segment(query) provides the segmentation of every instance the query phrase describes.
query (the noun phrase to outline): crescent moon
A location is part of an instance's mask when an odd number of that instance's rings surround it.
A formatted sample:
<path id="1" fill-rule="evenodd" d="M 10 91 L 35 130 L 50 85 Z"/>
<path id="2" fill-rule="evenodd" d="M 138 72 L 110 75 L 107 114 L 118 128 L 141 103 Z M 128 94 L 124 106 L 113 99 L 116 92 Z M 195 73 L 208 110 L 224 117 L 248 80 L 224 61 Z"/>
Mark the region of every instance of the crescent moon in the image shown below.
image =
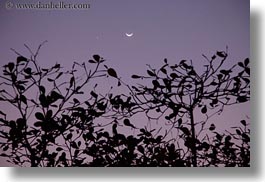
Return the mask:
<path id="1" fill-rule="evenodd" d="M 126 33 L 127 38 L 128 37 L 132 37 L 133 35 L 133 33 Z"/>

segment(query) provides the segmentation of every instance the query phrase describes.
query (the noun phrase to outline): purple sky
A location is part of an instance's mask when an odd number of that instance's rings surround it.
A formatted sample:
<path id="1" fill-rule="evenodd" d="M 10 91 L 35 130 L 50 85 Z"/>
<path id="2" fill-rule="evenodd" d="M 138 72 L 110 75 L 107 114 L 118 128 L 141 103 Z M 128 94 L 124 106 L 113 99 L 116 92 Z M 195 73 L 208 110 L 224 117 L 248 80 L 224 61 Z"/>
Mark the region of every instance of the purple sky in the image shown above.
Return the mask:
<path id="1" fill-rule="evenodd" d="M 55 62 L 59 62 L 70 67 L 73 61 L 86 61 L 94 54 L 99 54 L 108 60 L 107 65 L 115 68 L 123 79 L 129 81 L 130 76 L 135 73 L 141 74 L 145 73 L 147 63 L 156 67 L 160 66 L 164 58 L 168 58 L 169 62 L 178 61 L 182 59 L 192 59 L 195 65 L 201 65 L 203 59 L 201 55 L 204 54 L 210 56 L 218 50 L 225 50 L 225 46 L 229 46 L 229 58 L 227 64 L 230 65 L 249 57 L 250 41 L 249 20 L 250 22 L 249 5 L 249 0 L 111 0 L 95 0 L 83 1 L 79 0 L 71 2 L 80 3 L 88 3 L 91 5 L 90 9 L 82 10 L 18 10 L 14 9 L 8 10 L 4 9 L 5 1 L 0 1 L 0 40 L 1 44 L 0 49 L 0 62 L 1 66 L 10 61 L 15 59 L 16 55 L 9 48 L 13 48 L 27 56 L 29 54 L 23 46 L 24 42 L 34 49 L 45 40 L 49 42 L 41 49 L 39 62 L 43 65 L 50 65 Z M 231 110 L 227 109 L 226 116 L 230 117 L 232 121 L 236 120 L 238 115 L 245 117 L 242 113 L 250 114 L 249 104 Z M 17 2 L 38 2 L 36 1 L 17 1 L 11 0 L 14 4 Z M 133 33 L 133 37 L 127 37 L 124 33 Z"/>
<path id="2" fill-rule="evenodd" d="M 201 53 L 210 55 L 217 50 L 223 50 L 228 44 L 231 60 L 239 61 L 249 56 L 249 0 L 243 0 L 143 0 L 114 0 L 110 1 L 102 0 L 92 0 L 88 1 L 74 1 L 79 3 L 84 2 L 91 4 L 91 8 L 87 10 L 17 10 L 13 9 L 9 10 L 4 9 L 4 1 L 1 1 L 0 18 L 0 23 L 1 31 L 0 38 L 1 44 L 0 51 L 2 64 L 16 56 L 9 50 L 11 47 L 24 52 L 23 45 L 25 43 L 34 48 L 38 46 L 42 41 L 47 40 L 49 41 L 41 52 L 41 56 L 43 64 L 48 64 L 52 61 L 59 61 L 65 64 L 71 64 L 73 60 L 77 60 L 81 61 L 86 60 L 93 54 L 97 53 L 109 60 L 109 64 L 113 65 L 123 75 L 135 72 L 135 69 L 141 72 L 144 70 L 144 65 L 148 62 L 159 65 L 162 59 L 166 57 L 173 61 L 183 59 L 181 58 L 192 59 L 198 62 L 202 60 Z M 134 36 L 130 37 L 125 37 L 126 32 L 133 32 Z"/>

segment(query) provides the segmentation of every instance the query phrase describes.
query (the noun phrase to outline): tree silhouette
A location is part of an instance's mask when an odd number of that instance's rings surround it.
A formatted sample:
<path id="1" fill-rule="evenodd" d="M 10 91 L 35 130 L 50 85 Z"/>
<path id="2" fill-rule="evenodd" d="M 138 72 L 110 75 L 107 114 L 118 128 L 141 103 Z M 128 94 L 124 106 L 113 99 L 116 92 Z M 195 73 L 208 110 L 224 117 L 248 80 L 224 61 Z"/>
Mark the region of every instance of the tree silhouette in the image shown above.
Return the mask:
<path id="1" fill-rule="evenodd" d="M 159 117 L 165 114 L 165 119 L 169 121 L 173 127 L 178 129 L 182 132 L 185 145 L 187 147 L 191 150 L 192 156 L 192 165 L 196 167 L 198 164 L 197 158 L 198 150 L 204 144 L 199 141 L 198 134 L 202 132 L 207 121 L 216 114 L 221 114 L 225 106 L 227 106 L 247 102 L 250 98 L 250 75 L 249 60 L 248 58 L 243 61 L 236 64 L 227 69 L 223 68 L 228 56 L 227 51 L 218 51 L 210 59 L 204 55 L 203 56 L 206 60 L 205 68 L 204 71 L 197 71 L 193 65 L 193 61 L 182 60 L 177 64 L 169 65 L 167 59 L 164 60 L 164 65 L 158 69 L 154 69 L 148 64 L 147 76 L 132 75 L 132 79 L 140 79 L 144 80 L 144 84 L 138 84 L 135 86 L 131 86 L 127 85 L 131 92 L 130 94 L 132 98 L 135 107 L 126 114 L 131 114 L 144 111 L 149 119 L 155 118 L 149 115 L 153 109 L 160 114 Z M 199 121 L 193 116 L 199 112 L 207 118 L 203 122 Z M 213 122 L 209 128 L 211 131 L 215 130 L 215 126 Z M 196 132 L 196 127 L 201 123 L 201 127 L 198 132 Z M 184 118 L 189 120 L 185 125 L 183 122 Z M 157 120 L 158 116 L 154 119 Z M 148 82 L 152 84 L 145 83 Z"/>
<path id="2" fill-rule="evenodd" d="M 228 131 L 224 133 L 217 132 L 213 123 L 205 129 L 206 123 L 214 114 L 222 112 L 225 106 L 241 103 L 249 101 L 250 90 L 249 81 L 250 72 L 248 59 L 233 66 L 228 69 L 223 69 L 223 65 L 227 57 L 227 52 L 217 52 L 210 60 L 205 56 L 207 63 L 202 73 L 197 72 L 190 61 L 183 60 L 177 64 L 170 66 L 165 58 L 163 66 L 158 70 L 152 69 L 150 65 L 146 76 L 133 75 L 133 79 L 144 79 L 146 85 L 130 86 L 123 82 L 114 69 L 102 64 L 106 61 L 98 55 L 93 55 L 93 58 L 81 64 L 74 62 L 70 70 L 66 70 L 58 63 L 49 68 L 42 68 L 37 60 L 39 52 L 43 44 L 42 43 L 34 54 L 27 45 L 25 45 L 31 54 L 29 59 L 14 51 L 18 56 L 16 62 L 10 62 L 3 67 L 3 75 L 1 75 L 0 103 L 13 109 L 11 110 L 4 108 L 0 111 L 0 147 L 3 152 L 0 156 L 8 158 L 9 162 L 19 166 L 123 166 L 187 166 L 250 166 L 250 132 L 246 121 L 242 120 L 240 126 L 233 127 L 233 131 Z M 170 138 L 169 131 L 162 133 L 161 128 L 151 129 L 146 126 L 140 127 L 131 119 L 135 114 L 145 112 L 147 117 L 142 120 L 158 120 L 163 116 L 172 125 L 171 130 L 175 129 L 179 138 Z M 122 94 L 101 93 L 97 92 L 98 79 L 109 79 L 118 79 L 118 86 L 126 85 L 130 92 Z M 202 122 L 198 122 L 194 116 L 198 110 L 207 118 Z M 199 138 L 199 134 L 206 129 L 210 130 L 204 138 Z M 158 117 L 151 116 L 154 109 Z M 129 131 L 122 133 L 120 129 L 126 129 Z M 147 81 L 151 80 L 151 86 Z"/>
<path id="3" fill-rule="evenodd" d="M 104 77 L 104 70 L 100 69 L 100 65 L 105 61 L 99 56 L 94 54 L 93 59 L 88 62 L 95 64 L 94 69 L 88 70 L 86 63 L 80 64 L 74 63 L 70 71 L 62 71 L 61 64 L 56 64 L 50 68 L 41 68 L 37 61 L 37 56 L 42 45 L 41 44 L 35 54 L 26 46 L 32 54 L 30 58 L 26 58 L 16 52 L 18 55 L 16 62 L 11 62 L 4 66 L 1 87 L 2 87 L 0 101 L 13 106 L 17 112 L 18 118 L 15 120 L 7 120 L 6 113 L 0 112 L 5 117 L 1 119 L 1 137 L 6 141 L 1 143 L 4 151 L 11 150 L 10 154 L 1 154 L 10 158 L 13 163 L 20 165 L 28 162 L 32 166 L 46 165 L 45 161 L 49 166 L 53 161 L 48 160 L 56 157 L 57 153 L 49 153 L 51 147 L 57 151 L 61 151 L 60 145 L 55 140 L 63 140 L 68 148 L 71 154 L 72 148 L 76 149 L 80 147 L 80 143 L 75 141 L 73 131 L 76 128 L 80 129 L 76 135 L 89 127 L 94 119 L 102 115 L 101 108 L 99 108 L 95 97 L 97 96 L 92 90 L 90 94 L 92 96 L 85 101 L 88 107 L 87 111 L 79 106 L 83 104 L 77 99 L 78 95 L 82 95 L 84 93 L 82 89 L 90 83 L 93 78 Z M 65 152 L 59 157 L 64 163 Z M 85 117 L 81 115 L 84 112 L 89 113 L 89 117 Z M 78 151 L 72 155 L 78 155 Z"/>

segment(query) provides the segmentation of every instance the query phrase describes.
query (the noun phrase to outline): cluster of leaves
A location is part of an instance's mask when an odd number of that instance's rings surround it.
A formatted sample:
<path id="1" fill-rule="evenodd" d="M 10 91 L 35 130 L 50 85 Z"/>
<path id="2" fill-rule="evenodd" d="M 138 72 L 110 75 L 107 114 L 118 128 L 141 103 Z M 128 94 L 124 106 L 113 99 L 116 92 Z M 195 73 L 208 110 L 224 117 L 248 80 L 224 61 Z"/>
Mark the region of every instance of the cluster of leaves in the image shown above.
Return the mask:
<path id="1" fill-rule="evenodd" d="M 64 141 L 66 146 L 71 147 L 72 144 L 76 146 L 71 140 L 72 130 L 76 128 L 80 129 L 80 132 L 90 127 L 93 120 L 102 115 L 102 108 L 99 107 L 100 103 L 95 97 L 98 95 L 91 91 L 91 97 L 82 102 L 78 101 L 78 96 L 83 95 L 83 89 L 88 86 L 92 87 L 89 82 L 97 77 L 105 77 L 106 69 L 100 69 L 100 65 L 104 62 L 104 59 L 97 55 L 93 55 L 93 63 L 90 59 L 88 64 L 95 64 L 94 69 L 88 70 L 87 63 L 80 64 L 74 63 L 70 71 L 64 71 L 60 64 L 56 64 L 50 68 L 41 68 L 36 59 L 41 45 L 36 53 L 32 54 L 31 58 L 26 58 L 19 54 L 15 62 L 11 62 L 4 66 L 1 87 L 3 88 L 0 92 L 0 101 L 6 105 L 12 106 L 15 110 L 11 113 L 7 111 L 1 111 L 0 126 L 1 148 L 6 152 L 1 155 L 9 158 L 9 161 L 17 165 L 29 164 L 31 166 L 38 166 L 48 164 L 55 154 L 50 152 L 62 144 L 58 140 Z M 7 115 L 14 115 L 18 119 L 7 119 Z M 87 105 L 86 110 L 80 105 Z"/>
<path id="2" fill-rule="evenodd" d="M 249 60 L 248 58 L 243 61 L 236 64 L 227 69 L 224 68 L 224 63 L 228 56 L 227 52 L 222 51 L 222 52 L 217 51 L 210 59 L 204 55 L 203 55 L 207 62 L 204 66 L 204 71 L 200 72 L 194 68 L 192 61 L 182 60 L 178 64 L 170 65 L 166 58 L 164 61 L 164 65 L 158 69 L 153 69 L 150 65 L 146 75 L 147 76 L 133 75 L 132 78 L 145 80 L 145 84 L 148 80 L 152 83 L 138 86 L 133 86 L 130 88 L 136 107 L 134 108 L 134 112 L 145 112 L 148 118 L 157 120 L 162 116 L 172 124 L 172 126 L 183 132 L 187 136 L 184 140 L 190 144 L 190 150 L 193 159 L 193 166 L 197 166 L 197 146 L 198 134 L 204 130 L 204 125 L 210 118 L 216 114 L 221 114 L 225 106 L 226 106 L 248 102 L 250 98 L 250 75 Z M 153 110 L 158 113 L 159 117 L 155 118 L 149 114 Z M 206 117 L 205 121 L 196 121 L 197 117 Z M 184 118 L 189 121 L 184 124 L 182 122 Z M 196 131 L 198 125 L 202 125 L 201 129 Z M 198 110 L 201 110 L 201 116 L 198 116 Z"/>
<path id="3" fill-rule="evenodd" d="M 250 131 L 245 120 L 242 120 L 240 125 L 236 127 L 232 127 L 234 131 L 232 133 L 227 131 L 227 133 L 223 134 L 213 131 L 214 136 L 210 139 L 199 141 L 197 145 L 198 157 L 198 166 L 213 166 L 236 167 L 234 166 L 243 167 L 250 167 Z"/>
<path id="4" fill-rule="evenodd" d="M 132 87 L 132 93 L 142 106 L 148 105 L 147 109 L 150 109 L 150 105 L 156 109 L 160 107 L 166 106 L 172 113 L 165 118 L 169 120 L 178 116 L 182 118 L 182 114 L 197 107 L 201 108 L 202 114 L 206 114 L 208 110 L 218 108 L 222 110 L 223 106 L 247 102 L 250 97 L 250 79 L 249 58 L 245 59 L 244 62 L 240 62 L 228 69 L 221 69 L 228 56 L 226 52 L 217 52 L 210 60 L 205 56 L 209 64 L 204 65 L 205 69 L 201 74 L 195 70 L 192 61 L 183 60 L 178 63 L 180 64 L 169 65 L 167 59 L 164 60 L 164 65 L 158 70 L 150 67 L 147 71 L 147 76 L 132 75 L 132 78 L 137 79 L 142 79 L 145 81 L 150 80 L 152 86 L 141 85 L 137 87 Z M 234 70 L 238 74 L 232 74 Z"/>
<path id="5" fill-rule="evenodd" d="M 235 127 L 235 133 L 221 134 L 215 131 L 215 125 L 211 124 L 209 128 L 205 128 L 207 122 L 211 116 L 210 109 L 217 113 L 222 112 L 224 106 L 246 102 L 249 100 L 249 78 L 250 72 L 248 59 L 233 66 L 229 69 L 224 70 L 222 66 L 227 57 L 227 52 L 218 52 L 210 59 L 206 58 L 209 64 L 205 65 L 206 70 L 201 74 L 196 71 L 191 62 L 184 60 L 177 64 L 170 66 L 165 58 L 163 66 L 158 70 L 153 69 L 149 66 L 146 76 L 133 75 L 132 78 L 137 79 L 151 80 L 151 88 L 145 85 L 129 86 L 120 79 L 114 69 L 101 64 L 106 61 L 98 55 L 94 55 L 88 62 L 80 64 L 75 62 L 70 70 L 64 71 L 60 64 L 56 64 L 50 68 L 43 68 L 36 62 L 40 46 L 35 54 L 26 46 L 32 54 L 30 58 L 26 58 L 18 53 L 17 61 L 5 64 L 1 78 L 0 102 L 16 109 L 17 113 L 12 113 L 17 118 L 9 119 L 10 111 L 0 111 L 0 147 L 3 151 L 1 157 L 7 157 L 9 162 L 21 166 L 157 166 L 250 166 L 250 150 L 249 146 L 250 134 L 246 121 L 241 121 L 242 127 Z M 142 111 L 147 116 L 145 120 L 158 120 L 163 116 L 172 126 L 170 130 L 178 134 L 177 138 L 170 138 L 168 130 L 161 134 L 159 129 L 151 129 L 146 126 L 139 128 L 132 123 L 130 117 Z M 118 86 L 125 84 L 131 93 L 119 95 L 98 93 L 92 80 L 109 77 L 108 76 L 118 80 Z M 203 122 L 197 122 L 194 115 L 197 108 L 207 119 Z M 119 131 L 121 127 L 132 129 L 134 134 L 123 134 Z M 198 134 L 208 129 L 212 133 L 201 139 Z M 153 112 L 159 113 L 158 117 L 151 116 Z M 236 68 L 238 75 L 231 75 Z M 198 125 L 202 126 L 200 130 L 196 130 Z"/>

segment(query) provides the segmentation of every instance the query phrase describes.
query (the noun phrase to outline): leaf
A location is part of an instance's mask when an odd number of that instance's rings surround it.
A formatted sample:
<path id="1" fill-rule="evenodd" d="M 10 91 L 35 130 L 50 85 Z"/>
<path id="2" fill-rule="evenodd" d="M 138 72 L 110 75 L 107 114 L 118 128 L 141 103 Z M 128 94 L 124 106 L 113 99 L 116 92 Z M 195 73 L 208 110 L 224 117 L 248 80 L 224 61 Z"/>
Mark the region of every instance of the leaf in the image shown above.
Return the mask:
<path id="1" fill-rule="evenodd" d="M 54 69 L 59 68 L 60 68 L 60 64 L 56 63 L 58 64 L 54 64 L 56 65 L 52 68 L 56 68 Z"/>
<path id="2" fill-rule="evenodd" d="M 137 75 L 135 75 L 130 76 L 134 79 L 138 79 L 142 77 Z"/>
<path id="3" fill-rule="evenodd" d="M 66 136 L 66 140 L 70 140 L 73 136 L 73 135 L 74 134 L 70 133 Z"/>
<path id="4" fill-rule="evenodd" d="M 45 95 L 43 94 L 42 93 L 39 97 L 39 100 L 42 106 L 44 107 L 48 107 L 49 106 L 49 102 L 48 104 L 47 99 Z"/>
<path id="5" fill-rule="evenodd" d="M 57 151 L 59 152 L 63 150 L 63 148 L 59 147 L 57 147 L 56 150 Z"/>
<path id="6" fill-rule="evenodd" d="M 207 113 L 207 109 L 206 104 L 201 110 L 201 111 L 203 114 Z"/>
<path id="7" fill-rule="evenodd" d="M 220 80 L 224 77 L 223 76 L 222 74 L 218 74 L 217 76 L 219 81 Z"/>
<path id="8" fill-rule="evenodd" d="M 244 61 L 244 65 L 247 66 L 248 66 L 249 62 L 249 58 L 246 58 Z"/>
<path id="9" fill-rule="evenodd" d="M 235 80 L 233 81 L 237 81 L 235 82 L 240 83 L 240 79 L 237 77 L 232 78 Z"/>
<path id="10" fill-rule="evenodd" d="M 9 146 L 7 144 L 3 149 L 3 151 L 7 151 L 9 148 Z"/>
<path id="11" fill-rule="evenodd" d="M 101 61 L 100 60 L 100 56 L 98 55 L 93 55 L 94 60 L 97 62 Z"/>
<path id="12" fill-rule="evenodd" d="M 181 65 L 187 61 L 188 60 L 181 60 L 179 64 Z"/>
<path id="13" fill-rule="evenodd" d="M 213 99 L 212 102 L 213 106 L 214 105 L 218 103 L 218 99 Z"/>
<path id="14" fill-rule="evenodd" d="M 23 95 L 22 96 L 21 94 L 20 99 L 25 105 L 27 105 L 27 98 Z"/>
<path id="15" fill-rule="evenodd" d="M 28 67 L 28 68 L 25 69 L 24 72 L 29 75 L 32 74 L 32 69 Z"/>
<path id="16" fill-rule="evenodd" d="M 77 86 L 76 88 L 76 92 L 82 88 L 81 86 Z"/>
<path id="17" fill-rule="evenodd" d="M 11 120 L 9 123 L 9 125 L 11 129 L 15 129 L 16 128 L 16 124 L 15 121 Z"/>
<path id="18" fill-rule="evenodd" d="M 127 126 L 134 128 L 135 128 L 135 126 L 131 124 L 129 119 L 124 119 L 124 125 Z"/>
<path id="19" fill-rule="evenodd" d="M 139 145 L 137 148 L 140 153 L 144 154 L 145 153 L 144 150 L 143 146 Z"/>
<path id="20" fill-rule="evenodd" d="M 182 118 L 180 118 L 179 117 L 178 122 L 179 127 L 181 125 L 183 121 Z"/>
<path id="21" fill-rule="evenodd" d="M 222 136 L 218 133 L 216 133 L 216 137 L 220 142 L 222 140 L 223 136 Z"/>
<path id="22" fill-rule="evenodd" d="M 229 70 L 220 70 L 221 73 L 225 75 L 227 75 L 233 71 Z"/>
<path id="23" fill-rule="evenodd" d="M 247 102 L 248 100 L 246 96 L 239 96 L 237 99 L 238 102 L 241 103 Z"/>
<path id="24" fill-rule="evenodd" d="M 178 78 L 179 76 L 175 73 L 171 73 L 170 76 L 172 79 Z"/>
<path id="25" fill-rule="evenodd" d="M 164 68 L 159 69 L 165 74 L 167 74 L 167 70 Z"/>
<path id="26" fill-rule="evenodd" d="M 225 137 L 225 142 L 231 142 L 229 141 L 233 138 L 229 135 Z"/>
<path id="27" fill-rule="evenodd" d="M 189 136 L 190 134 L 190 132 L 188 128 L 184 127 L 180 127 L 181 131 L 186 135 Z"/>
<path id="28" fill-rule="evenodd" d="M 151 76 L 156 76 L 156 74 L 149 70 L 147 70 L 148 75 Z"/>
<path id="29" fill-rule="evenodd" d="M 76 143 L 77 142 L 72 141 L 74 142 L 71 142 L 71 146 L 76 149 L 78 149 L 78 147 Z"/>
<path id="30" fill-rule="evenodd" d="M 216 59 L 216 55 L 213 55 L 212 58 L 212 60 Z"/>
<path id="31" fill-rule="evenodd" d="M 241 135 L 241 131 L 238 129 L 236 129 L 236 133 L 239 135 Z"/>
<path id="32" fill-rule="evenodd" d="M 144 134 L 146 132 L 145 129 L 141 128 L 140 131 L 140 132 Z"/>
<path id="33" fill-rule="evenodd" d="M 39 86 L 39 89 L 42 94 L 45 94 L 45 87 L 43 86 Z"/>
<path id="34" fill-rule="evenodd" d="M 163 81 L 165 85 L 165 86 L 168 90 L 170 93 L 172 88 L 171 86 L 171 82 L 172 84 L 171 80 L 169 80 L 165 78 L 164 77 Z"/>
<path id="35" fill-rule="evenodd" d="M 117 124 L 115 124 L 117 123 L 113 124 L 112 129 L 113 134 L 116 135 L 117 133 Z"/>
<path id="36" fill-rule="evenodd" d="M 64 151 L 58 159 L 60 161 L 65 162 L 66 160 L 66 153 Z"/>
<path id="37" fill-rule="evenodd" d="M 1 153 L 0 156 L 3 157 L 8 157 L 8 155 L 4 153 Z"/>
<path id="38" fill-rule="evenodd" d="M 80 101 L 78 99 L 74 98 L 73 97 L 73 102 L 76 104 L 80 103 Z"/>
<path id="39" fill-rule="evenodd" d="M 214 124 L 211 124 L 209 128 L 210 131 L 216 130 L 214 129 L 216 128 Z"/>
<path id="40" fill-rule="evenodd" d="M 157 80 L 153 80 L 152 82 L 154 86 L 154 88 L 156 88 L 160 87 L 160 85 L 158 81 Z"/>
<path id="41" fill-rule="evenodd" d="M 20 80 L 16 82 L 18 83 L 16 84 L 21 85 L 26 85 L 24 84 L 28 83 L 28 81 L 24 81 Z"/>
<path id="42" fill-rule="evenodd" d="M 17 89 L 22 91 L 25 90 L 25 87 L 21 85 L 17 85 Z"/>
<path id="43" fill-rule="evenodd" d="M 35 112 L 35 117 L 38 119 L 43 121 L 44 119 L 45 121 L 45 118 L 43 114 L 39 112 L 37 112 L 36 114 Z"/>
<path id="44" fill-rule="evenodd" d="M 17 81 L 17 75 L 13 74 L 11 74 L 11 78 L 11 79 L 13 83 Z M 5 71 L 4 72 L 8 74 L 4 74 L 6 75 L 10 75 L 10 74 Z"/>
<path id="45" fill-rule="evenodd" d="M 240 62 L 238 64 L 240 67 L 244 67 L 244 64 L 241 62 Z"/>
<path id="46" fill-rule="evenodd" d="M 44 122 L 38 121 L 34 123 L 34 126 L 37 127 L 42 127 L 43 123 Z"/>
<path id="47" fill-rule="evenodd" d="M 215 86 L 219 84 L 217 83 L 213 81 L 213 83 L 212 81 L 210 85 Z"/>
<path id="48" fill-rule="evenodd" d="M 92 60 L 88 60 L 89 63 L 98 63 L 96 61 Z"/>
<path id="49" fill-rule="evenodd" d="M 191 76 L 193 75 L 196 75 L 196 72 L 193 70 L 192 70 L 187 74 Z"/>
<path id="50" fill-rule="evenodd" d="M 81 94 L 81 95 L 85 93 L 82 91 L 78 92 L 75 93 L 77 94 Z"/>
<path id="51" fill-rule="evenodd" d="M 206 151 L 209 150 L 210 146 L 208 143 L 204 142 L 203 141 L 202 146 Z"/>
<path id="52" fill-rule="evenodd" d="M 27 58 L 26 58 L 22 56 L 18 56 L 17 59 L 17 63 L 23 62 L 27 62 Z"/>
<path id="53" fill-rule="evenodd" d="M 107 71 L 108 74 L 113 77 L 117 78 L 117 74 L 115 70 L 113 68 L 109 68 Z"/>
<path id="54" fill-rule="evenodd" d="M 52 117 L 53 113 L 53 111 L 52 110 L 48 110 L 46 114 L 46 118 L 49 119 Z"/>
<path id="55" fill-rule="evenodd" d="M 250 83 L 250 80 L 247 78 L 243 78 L 245 77 L 241 78 L 248 84 Z"/>
<path id="56" fill-rule="evenodd" d="M 70 88 L 73 86 L 75 79 L 74 75 L 72 78 L 71 76 L 70 83 L 69 89 Z"/>
<path id="57" fill-rule="evenodd" d="M 222 52 L 217 51 L 216 54 L 218 56 L 222 58 L 226 57 L 228 55 L 226 53 L 222 51 Z"/>
<path id="58" fill-rule="evenodd" d="M 50 70 L 48 69 L 42 68 L 44 69 L 40 69 L 44 72 L 48 72 Z"/>
<path id="59" fill-rule="evenodd" d="M 97 94 L 93 91 L 90 92 L 90 93 L 92 97 L 97 98 L 98 96 L 98 94 Z"/>
<path id="60" fill-rule="evenodd" d="M 247 124 L 245 120 L 242 120 L 240 121 L 242 125 L 246 126 Z"/>
<path id="61" fill-rule="evenodd" d="M 8 63 L 7 68 L 8 66 L 9 71 L 12 72 L 15 66 L 16 65 L 12 62 L 9 62 L 11 63 Z"/>
<path id="62" fill-rule="evenodd" d="M 45 94 L 45 87 L 43 86 L 39 86 L 39 89 L 42 94 Z"/>
<path id="63" fill-rule="evenodd" d="M 51 93 L 51 97 L 55 99 L 55 100 L 60 99 L 64 99 L 64 97 L 60 94 L 55 91 L 52 91 Z"/>
<path id="64" fill-rule="evenodd" d="M 46 79 L 50 82 L 53 82 L 54 80 L 50 78 L 48 78 Z"/>
<path id="65" fill-rule="evenodd" d="M 250 138 L 247 134 L 243 133 L 242 135 L 243 141 L 247 143 L 250 142 Z"/>
<path id="66" fill-rule="evenodd" d="M 182 63 L 182 66 L 186 69 L 190 69 L 190 65 L 189 67 L 186 63 Z"/>
<path id="67" fill-rule="evenodd" d="M 246 67 L 245 70 L 248 75 L 250 75 L 250 68 L 248 67 Z"/>

